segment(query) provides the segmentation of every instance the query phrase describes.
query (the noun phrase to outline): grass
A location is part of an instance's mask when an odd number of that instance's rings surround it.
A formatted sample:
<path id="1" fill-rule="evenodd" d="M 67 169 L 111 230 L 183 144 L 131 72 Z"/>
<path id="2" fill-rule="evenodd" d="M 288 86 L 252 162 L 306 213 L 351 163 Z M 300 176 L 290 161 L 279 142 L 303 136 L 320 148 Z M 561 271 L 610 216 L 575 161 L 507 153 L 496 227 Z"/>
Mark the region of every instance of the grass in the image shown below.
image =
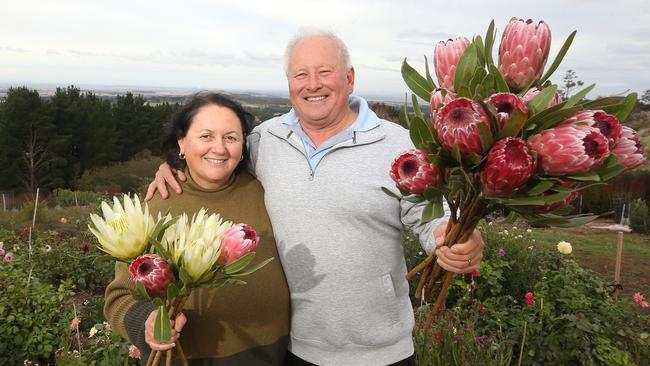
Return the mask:
<path id="1" fill-rule="evenodd" d="M 538 244 L 548 248 L 555 248 L 559 241 L 566 241 L 572 244 L 573 250 L 572 256 L 583 267 L 599 273 L 607 283 L 614 283 L 614 278 L 618 232 L 593 228 L 589 226 L 568 229 L 558 228 L 533 229 L 533 236 Z M 650 262 L 650 234 L 624 233 L 621 267 L 621 283 L 623 287 L 622 296 L 630 296 L 637 291 L 650 296 L 650 278 L 647 274 L 645 266 Z"/>

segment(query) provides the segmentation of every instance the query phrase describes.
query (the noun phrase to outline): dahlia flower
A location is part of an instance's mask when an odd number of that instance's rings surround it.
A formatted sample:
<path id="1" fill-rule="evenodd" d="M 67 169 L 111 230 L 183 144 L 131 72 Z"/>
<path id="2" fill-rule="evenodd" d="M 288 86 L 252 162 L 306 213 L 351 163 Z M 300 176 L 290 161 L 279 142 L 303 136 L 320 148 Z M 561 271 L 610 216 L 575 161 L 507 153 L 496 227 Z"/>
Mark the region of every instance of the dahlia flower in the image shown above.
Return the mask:
<path id="1" fill-rule="evenodd" d="M 531 20 L 513 19 L 509 23 L 504 30 L 499 50 L 499 58 L 498 67 L 506 82 L 512 91 L 519 91 L 541 77 L 546 62 L 549 54 L 551 41 L 551 33 L 549 28 L 545 22 L 541 21 L 536 24 Z"/>

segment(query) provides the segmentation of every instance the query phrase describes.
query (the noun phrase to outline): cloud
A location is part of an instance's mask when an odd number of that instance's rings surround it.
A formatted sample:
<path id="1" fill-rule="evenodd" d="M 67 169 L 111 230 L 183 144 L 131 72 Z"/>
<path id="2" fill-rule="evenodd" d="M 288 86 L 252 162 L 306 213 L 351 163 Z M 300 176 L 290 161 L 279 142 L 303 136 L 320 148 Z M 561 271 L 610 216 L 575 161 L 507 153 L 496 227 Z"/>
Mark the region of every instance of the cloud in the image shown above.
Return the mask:
<path id="1" fill-rule="evenodd" d="M 16 47 L 10 47 L 4 46 L 6 47 L 0 47 L 0 51 L 14 52 L 19 53 L 27 53 L 32 51 L 27 49 Z"/>

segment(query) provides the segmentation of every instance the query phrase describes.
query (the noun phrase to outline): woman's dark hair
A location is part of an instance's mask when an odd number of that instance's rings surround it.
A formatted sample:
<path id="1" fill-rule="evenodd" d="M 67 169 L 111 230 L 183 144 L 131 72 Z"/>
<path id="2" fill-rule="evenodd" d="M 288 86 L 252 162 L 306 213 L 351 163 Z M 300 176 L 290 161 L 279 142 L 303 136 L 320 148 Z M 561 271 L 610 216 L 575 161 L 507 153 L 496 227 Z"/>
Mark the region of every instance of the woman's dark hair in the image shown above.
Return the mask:
<path id="1" fill-rule="evenodd" d="M 203 106 L 215 105 L 227 108 L 237 115 L 242 128 L 244 141 L 243 142 L 242 158 L 235 170 L 236 174 L 247 167 L 249 160 L 248 148 L 246 138 L 250 132 L 254 120 L 254 116 L 243 109 L 241 105 L 228 97 L 217 93 L 203 92 L 196 94 L 172 116 L 167 134 L 164 138 L 162 145 L 162 153 L 167 163 L 171 166 L 177 169 L 184 169 L 186 166 L 186 161 L 179 158 L 180 148 L 178 144 L 178 139 L 186 136 L 194 117 Z"/>

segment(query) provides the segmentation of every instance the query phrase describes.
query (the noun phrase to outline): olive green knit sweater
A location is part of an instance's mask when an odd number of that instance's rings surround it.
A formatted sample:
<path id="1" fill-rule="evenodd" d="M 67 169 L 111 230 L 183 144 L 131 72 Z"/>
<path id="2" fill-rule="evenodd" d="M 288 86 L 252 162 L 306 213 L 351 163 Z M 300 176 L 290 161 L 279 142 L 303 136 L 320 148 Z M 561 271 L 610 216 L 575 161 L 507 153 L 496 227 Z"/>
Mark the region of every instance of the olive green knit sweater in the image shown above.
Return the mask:
<path id="1" fill-rule="evenodd" d="M 226 220 L 250 225 L 260 235 L 260 241 L 253 264 L 258 263 L 270 257 L 276 258 L 254 274 L 241 278 L 248 283 L 242 286 L 231 285 L 215 289 L 194 289 L 190 295 L 183 309 L 188 321 L 182 331 L 180 341 L 190 364 L 204 365 L 282 365 L 285 355 L 289 331 L 289 294 L 263 198 L 263 189 L 257 180 L 247 173 L 240 173 L 232 178 L 227 186 L 218 190 L 205 190 L 196 185 L 188 175 L 188 182 L 183 184 L 183 195 L 175 195 L 171 189 L 171 197 L 164 201 L 157 196 L 148 205 L 155 218 L 158 212 L 164 213 L 169 209 L 174 216 L 184 212 L 191 216 L 202 207 L 220 214 Z M 150 302 L 136 301 L 132 295 L 133 287 L 130 281 L 127 264 L 117 262 L 115 268 L 115 279 L 108 285 L 104 310 L 107 319 L 116 331 L 141 349 L 142 355 L 141 363 L 145 364 L 150 349 L 144 341 L 144 322 L 154 307 Z"/>

